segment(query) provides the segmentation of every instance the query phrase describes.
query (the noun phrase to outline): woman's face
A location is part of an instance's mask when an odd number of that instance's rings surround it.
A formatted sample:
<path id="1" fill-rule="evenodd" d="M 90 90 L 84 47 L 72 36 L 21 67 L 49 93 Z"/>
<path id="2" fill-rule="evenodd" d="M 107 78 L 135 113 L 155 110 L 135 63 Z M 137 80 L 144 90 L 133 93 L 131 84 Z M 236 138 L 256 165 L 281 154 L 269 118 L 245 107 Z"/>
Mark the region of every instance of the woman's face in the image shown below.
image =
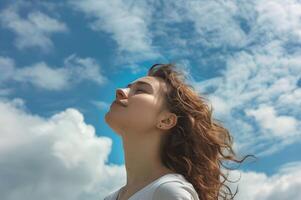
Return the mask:
<path id="1" fill-rule="evenodd" d="M 160 121 L 160 115 L 164 109 L 163 104 L 164 100 L 164 96 L 163 96 L 166 91 L 166 83 L 162 78 L 150 76 L 146 76 L 138 79 L 130 84 L 125 88 L 120 88 L 116 90 L 116 100 L 122 104 L 112 103 L 109 111 L 106 113 L 105 118 L 106 121 L 113 130 L 117 133 L 121 135 L 127 134 L 138 136 L 138 137 L 145 133 L 146 134 L 152 132 L 156 127 Z"/>

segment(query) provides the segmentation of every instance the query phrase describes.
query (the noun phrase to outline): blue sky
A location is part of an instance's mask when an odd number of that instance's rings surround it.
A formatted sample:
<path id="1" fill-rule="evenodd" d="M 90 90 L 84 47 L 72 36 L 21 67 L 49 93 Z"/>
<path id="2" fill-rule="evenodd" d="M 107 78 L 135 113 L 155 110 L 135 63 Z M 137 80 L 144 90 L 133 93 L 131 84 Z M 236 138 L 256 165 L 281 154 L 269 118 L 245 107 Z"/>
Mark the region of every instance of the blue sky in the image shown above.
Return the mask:
<path id="1" fill-rule="evenodd" d="M 222 121 L 234 137 L 234 148 L 241 154 L 255 154 L 259 159 L 254 163 L 248 162 L 235 172 L 242 174 L 238 199 L 296 199 L 301 196 L 301 169 L 300 145 L 301 128 L 301 2 L 296 0 L 214 1 L 205 0 L 193 1 L 126 1 L 122 0 L 106 1 L 89 0 L 63 1 L 39 1 L 4 1 L 0 5 L 0 121 L 1 125 L 0 160 L 0 193 L 4 195 L 4 200 L 18 199 L 27 195 L 32 199 L 37 199 L 40 195 L 47 196 L 58 190 L 56 199 L 100 199 L 109 192 L 123 185 L 125 181 L 125 171 L 121 138 L 110 129 L 104 120 L 104 116 L 115 97 L 115 90 L 146 74 L 149 67 L 156 63 L 176 62 L 186 73 L 188 82 L 199 92 L 208 98 L 214 110 L 213 116 Z"/>

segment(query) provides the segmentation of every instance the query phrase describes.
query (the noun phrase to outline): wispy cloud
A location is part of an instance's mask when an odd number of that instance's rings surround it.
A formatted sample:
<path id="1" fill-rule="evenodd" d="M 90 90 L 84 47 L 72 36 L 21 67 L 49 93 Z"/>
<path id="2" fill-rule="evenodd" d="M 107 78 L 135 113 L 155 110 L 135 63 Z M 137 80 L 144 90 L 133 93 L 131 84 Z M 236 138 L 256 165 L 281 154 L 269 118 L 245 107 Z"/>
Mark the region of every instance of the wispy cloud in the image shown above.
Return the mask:
<path id="1" fill-rule="evenodd" d="M 284 115 L 280 115 L 279 117 L 275 111 L 274 107 L 260 104 L 257 109 L 246 110 L 246 115 L 249 116 L 253 116 L 257 122 L 260 126 L 261 130 L 266 130 L 270 132 L 271 134 L 275 134 L 275 137 L 281 137 L 284 139 L 289 136 L 298 135 L 299 133 L 298 126 L 298 120 L 295 118 L 290 116 Z"/>
<path id="2" fill-rule="evenodd" d="M 32 65 L 19 68 L 15 67 L 15 63 L 11 58 L 5 57 L 0 57 L 0 72 L 2 72 L 3 76 L 1 76 L 0 83 L 4 84 L 8 81 L 14 81 L 24 83 L 29 83 L 39 88 L 47 90 L 56 90 L 56 91 L 68 89 L 77 84 L 83 81 L 92 81 L 100 85 L 104 84 L 108 81 L 106 77 L 101 73 L 101 68 L 94 59 L 90 58 L 83 58 L 77 57 L 74 53 L 64 60 L 64 66 L 59 68 L 57 67 L 52 67 L 48 66 L 45 62 L 39 62 Z"/>
<path id="3" fill-rule="evenodd" d="M 65 23 L 60 21 L 45 14 L 40 11 L 36 10 L 32 10 L 28 12 L 26 16 L 20 16 L 20 9 L 22 9 L 25 4 L 18 3 L 10 6 L 6 8 L 1 11 L 0 16 L 1 25 L 15 33 L 16 37 L 15 41 L 15 46 L 20 50 L 28 48 L 37 47 L 46 52 L 50 50 L 54 46 L 52 40 L 50 39 L 51 35 L 55 33 L 66 32 L 69 30 Z"/>
<path id="4" fill-rule="evenodd" d="M 202 93 L 206 93 L 211 101 L 217 118 L 222 119 L 235 137 L 236 141 L 235 146 L 241 151 L 246 151 L 260 155 L 267 155 L 279 151 L 288 145 L 297 142 L 301 137 L 301 110 L 296 108 L 301 107 L 300 97 L 301 89 L 298 83 L 301 77 L 301 50 L 297 47 L 301 42 L 300 34 L 301 30 L 301 21 L 300 2 L 292 0 L 286 1 L 263 1 L 218 3 L 214 2 L 203 3 L 199 2 L 188 2 L 184 7 L 184 20 L 191 20 L 196 28 L 197 36 L 201 38 L 194 43 L 207 47 L 208 52 L 212 51 L 209 57 L 203 56 L 201 62 L 211 59 L 222 60 L 218 69 L 219 75 L 200 82 L 194 81 L 193 85 Z M 216 52 L 216 47 L 224 49 Z M 223 50 L 223 57 L 219 57 L 222 50 Z M 213 12 L 204 12 L 208 9 Z M 175 8 L 180 9 L 176 3 Z M 189 16 L 200 16 L 193 18 Z"/>
<path id="5" fill-rule="evenodd" d="M 124 60 L 126 59 L 134 61 L 156 58 L 160 56 L 152 45 L 152 37 L 151 32 L 148 28 L 151 18 L 151 7 L 145 3 L 136 1 L 132 6 L 129 2 L 121 0 L 107 1 L 90 0 L 86 1 L 78 0 L 80 1 L 69 1 L 73 8 L 82 12 L 92 21 L 88 24 L 92 30 L 105 32 L 111 34 L 113 39 L 115 40 L 118 45 L 118 53 L 121 55 L 128 55 L 122 58 Z"/>
<path id="6" fill-rule="evenodd" d="M 301 115 L 299 107 L 301 107 L 300 99 L 292 99 L 292 95 L 298 96 L 301 90 L 297 83 L 301 75 L 300 60 L 294 56 L 285 55 L 281 57 L 277 56 L 279 52 L 275 48 L 265 55 L 257 52 L 252 55 L 244 52 L 236 54 L 227 61 L 227 66 L 221 77 L 210 79 L 194 84 L 199 91 L 203 92 L 211 90 L 209 97 L 212 101 L 213 106 L 215 109 L 215 116 L 224 120 L 232 132 L 236 136 L 237 144 L 244 150 L 252 151 L 263 155 L 272 153 L 280 150 L 284 147 L 297 141 L 301 136 L 300 130 L 301 124 L 299 116 Z"/>
<path id="7" fill-rule="evenodd" d="M 182 2 L 186 10 L 185 18 L 190 21 L 193 22 L 197 37 L 194 37 L 195 42 L 200 44 L 206 48 L 238 47 L 241 47 L 245 45 L 247 41 L 247 35 L 233 16 L 237 13 L 238 7 L 234 1 L 187 1 L 186 3 Z M 182 6 L 180 3 L 178 6 Z"/>
<path id="8" fill-rule="evenodd" d="M 101 110 L 107 110 L 109 108 L 110 104 L 106 102 L 102 101 L 94 101 L 96 100 L 90 102 L 95 105 L 95 106 Z"/>

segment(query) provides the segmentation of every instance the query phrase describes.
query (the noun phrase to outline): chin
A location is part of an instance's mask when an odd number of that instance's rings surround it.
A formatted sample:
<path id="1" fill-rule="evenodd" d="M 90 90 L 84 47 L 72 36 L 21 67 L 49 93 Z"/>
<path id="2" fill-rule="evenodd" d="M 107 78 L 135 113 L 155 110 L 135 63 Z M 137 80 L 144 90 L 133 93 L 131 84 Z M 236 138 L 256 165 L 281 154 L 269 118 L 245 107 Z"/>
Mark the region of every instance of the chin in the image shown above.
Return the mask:
<path id="1" fill-rule="evenodd" d="M 105 121 L 112 130 L 116 133 L 121 136 L 120 132 L 121 132 L 117 126 L 116 128 L 116 124 L 115 122 L 115 126 L 110 115 L 110 111 L 108 111 L 105 115 Z"/>
<path id="2" fill-rule="evenodd" d="M 105 117 L 104 118 L 106 123 L 110 126 L 110 118 L 109 114 L 110 116 L 110 111 L 108 111 L 105 115 Z"/>

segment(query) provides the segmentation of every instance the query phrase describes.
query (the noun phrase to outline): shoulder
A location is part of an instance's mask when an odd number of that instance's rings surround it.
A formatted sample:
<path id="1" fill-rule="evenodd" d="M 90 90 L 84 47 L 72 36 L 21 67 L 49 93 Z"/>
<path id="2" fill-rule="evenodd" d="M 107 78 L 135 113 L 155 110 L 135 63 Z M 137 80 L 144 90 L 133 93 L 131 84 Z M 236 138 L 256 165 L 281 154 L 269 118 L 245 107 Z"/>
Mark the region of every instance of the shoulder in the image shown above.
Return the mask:
<path id="1" fill-rule="evenodd" d="M 153 196 L 153 200 L 194 200 L 199 199 L 195 196 L 197 195 L 192 185 L 188 184 L 185 184 L 181 182 L 175 181 L 169 181 L 171 182 L 166 182 L 159 185 L 156 189 Z"/>

